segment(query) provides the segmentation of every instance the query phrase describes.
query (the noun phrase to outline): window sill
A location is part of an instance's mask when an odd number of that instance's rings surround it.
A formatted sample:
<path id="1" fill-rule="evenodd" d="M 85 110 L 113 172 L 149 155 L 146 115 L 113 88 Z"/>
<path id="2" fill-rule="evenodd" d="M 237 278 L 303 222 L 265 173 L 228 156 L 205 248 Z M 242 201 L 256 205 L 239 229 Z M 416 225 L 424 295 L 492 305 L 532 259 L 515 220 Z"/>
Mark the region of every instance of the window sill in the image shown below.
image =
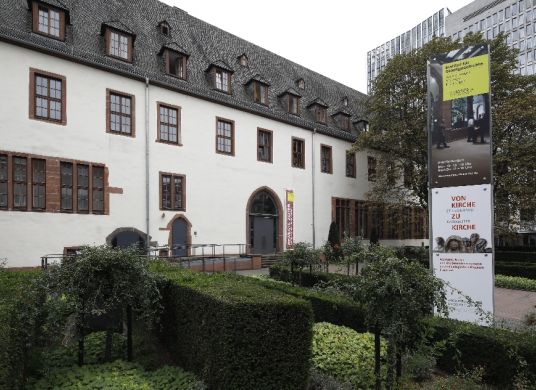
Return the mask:
<path id="1" fill-rule="evenodd" d="M 181 143 L 165 141 L 156 139 L 155 141 L 156 143 L 165 144 L 167 145 L 180 147 L 184 145 Z"/>
<path id="2" fill-rule="evenodd" d="M 109 130 L 105 131 L 109 134 L 117 135 L 125 137 L 134 138 L 135 138 L 135 134 L 131 133 L 126 133 L 115 131 Z"/>
<path id="3" fill-rule="evenodd" d="M 66 126 L 66 120 L 54 120 L 46 118 L 39 117 L 37 116 L 34 115 L 30 116 L 30 119 L 42 122 L 58 125 L 62 126 Z"/>

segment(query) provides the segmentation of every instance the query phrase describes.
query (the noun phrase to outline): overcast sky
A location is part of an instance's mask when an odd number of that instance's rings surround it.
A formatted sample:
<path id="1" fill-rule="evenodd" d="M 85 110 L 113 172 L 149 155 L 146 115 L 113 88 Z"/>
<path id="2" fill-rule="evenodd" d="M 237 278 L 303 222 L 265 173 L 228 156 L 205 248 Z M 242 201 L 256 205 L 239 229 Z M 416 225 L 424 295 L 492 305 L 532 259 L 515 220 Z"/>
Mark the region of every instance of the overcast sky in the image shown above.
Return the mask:
<path id="1" fill-rule="evenodd" d="M 194 16 L 273 52 L 360 91 L 366 93 L 366 54 L 370 50 L 410 29 L 443 7 L 447 7 L 453 12 L 469 3 L 469 0 L 409 0 L 401 1 L 393 0 L 385 1 L 331 0 L 272 0 L 265 2 L 246 0 L 207 1 L 196 0 L 162 0 L 166 3 L 180 8 Z"/>

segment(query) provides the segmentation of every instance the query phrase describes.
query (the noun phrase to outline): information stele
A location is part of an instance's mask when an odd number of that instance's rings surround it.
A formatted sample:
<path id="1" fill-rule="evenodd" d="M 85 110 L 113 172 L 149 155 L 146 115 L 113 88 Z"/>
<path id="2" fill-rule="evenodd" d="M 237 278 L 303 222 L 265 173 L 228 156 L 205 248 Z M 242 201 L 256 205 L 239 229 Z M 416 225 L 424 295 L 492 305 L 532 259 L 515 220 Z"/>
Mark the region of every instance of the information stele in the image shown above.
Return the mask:
<path id="1" fill-rule="evenodd" d="M 429 159 L 430 249 L 431 265 L 436 276 L 447 282 L 449 317 L 486 325 L 494 310 L 493 290 L 494 286 L 493 220 L 491 154 L 490 71 L 489 49 L 487 44 L 465 48 L 432 57 L 428 63 L 428 113 Z"/>

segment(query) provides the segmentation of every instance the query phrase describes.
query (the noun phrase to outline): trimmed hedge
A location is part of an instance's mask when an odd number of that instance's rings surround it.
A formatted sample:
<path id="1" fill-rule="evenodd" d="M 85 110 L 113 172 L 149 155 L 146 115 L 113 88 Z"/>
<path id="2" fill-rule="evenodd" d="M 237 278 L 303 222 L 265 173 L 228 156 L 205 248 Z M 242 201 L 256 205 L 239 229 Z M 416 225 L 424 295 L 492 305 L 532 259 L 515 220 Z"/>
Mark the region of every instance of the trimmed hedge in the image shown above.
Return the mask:
<path id="1" fill-rule="evenodd" d="M 303 270 L 301 273 L 295 270 L 296 271 L 291 272 L 289 266 L 279 265 L 270 266 L 269 273 L 270 278 L 286 282 L 298 284 L 303 287 L 312 287 L 321 282 L 329 282 L 335 280 L 344 280 L 354 277 L 336 273 L 329 273 L 317 271 L 310 272 L 309 270 Z"/>
<path id="2" fill-rule="evenodd" d="M 480 366 L 484 368 L 483 380 L 504 390 L 512 388 L 518 374 L 524 374 L 529 383 L 536 383 L 536 335 L 527 333 L 515 333 L 507 330 L 482 327 L 469 323 L 435 317 L 431 317 L 427 321 L 434 330 L 433 334 L 430 338 L 431 342 L 444 343 L 444 347 L 437 361 L 438 367 L 449 373 L 454 373 L 461 369 L 470 369 Z M 524 373 L 520 371 L 526 362 Z"/>
<path id="3" fill-rule="evenodd" d="M 334 324 L 348 327 L 360 332 L 366 332 L 364 306 L 344 296 L 326 292 L 313 290 L 308 288 L 294 286 L 274 280 L 267 279 L 267 280 L 258 279 L 258 281 L 268 288 L 273 290 L 292 295 L 310 302 L 313 310 L 315 322 L 328 322 Z"/>
<path id="4" fill-rule="evenodd" d="M 38 353 L 33 348 L 39 332 L 39 326 L 37 320 L 39 315 L 40 301 L 33 288 L 34 282 L 39 275 L 39 271 L 29 271 L 11 272 L 0 269 L 0 389 L 22 389 L 32 364 L 32 359 L 39 360 Z"/>
<path id="5" fill-rule="evenodd" d="M 499 275 L 495 275 L 495 286 L 505 288 L 519 290 L 531 291 L 536 292 L 536 280 L 527 278 L 511 276 Z"/>
<path id="6" fill-rule="evenodd" d="M 210 275 L 185 271 L 162 263 L 154 263 L 151 270 L 162 276 L 161 288 L 164 310 L 162 321 L 161 339 L 172 357 L 184 368 L 198 374 L 210 389 L 304 389 L 307 385 L 312 334 L 312 311 L 309 303 L 301 299 L 266 287 L 251 278 L 228 274 L 216 274 Z"/>
<path id="7" fill-rule="evenodd" d="M 495 262 L 495 273 L 503 275 L 512 276 L 522 277 L 532 279 L 536 279 L 536 264 L 527 263 L 519 262 Z"/>

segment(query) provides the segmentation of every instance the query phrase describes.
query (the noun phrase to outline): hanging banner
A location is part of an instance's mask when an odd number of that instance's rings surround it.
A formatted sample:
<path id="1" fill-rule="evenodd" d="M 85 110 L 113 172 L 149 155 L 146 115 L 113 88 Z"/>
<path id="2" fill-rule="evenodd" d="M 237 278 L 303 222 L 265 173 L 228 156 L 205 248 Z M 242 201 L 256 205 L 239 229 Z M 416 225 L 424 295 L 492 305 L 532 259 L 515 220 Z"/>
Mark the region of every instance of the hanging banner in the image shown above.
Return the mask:
<path id="1" fill-rule="evenodd" d="M 286 222 L 286 245 L 287 249 L 293 248 L 294 238 L 294 211 L 293 207 L 294 203 L 294 192 L 291 190 L 286 190 L 286 217 L 287 215 Z"/>
<path id="2" fill-rule="evenodd" d="M 428 63 L 428 139 L 431 224 L 430 241 L 431 263 L 435 275 L 447 282 L 452 288 L 448 301 L 451 318 L 486 324 L 482 312 L 493 313 L 494 264 L 493 259 L 493 230 L 491 120 L 489 56 L 488 45 L 477 45 L 434 56 Z M 479 304 L 480 308 L 469 302 L 468 297 Z"/>

